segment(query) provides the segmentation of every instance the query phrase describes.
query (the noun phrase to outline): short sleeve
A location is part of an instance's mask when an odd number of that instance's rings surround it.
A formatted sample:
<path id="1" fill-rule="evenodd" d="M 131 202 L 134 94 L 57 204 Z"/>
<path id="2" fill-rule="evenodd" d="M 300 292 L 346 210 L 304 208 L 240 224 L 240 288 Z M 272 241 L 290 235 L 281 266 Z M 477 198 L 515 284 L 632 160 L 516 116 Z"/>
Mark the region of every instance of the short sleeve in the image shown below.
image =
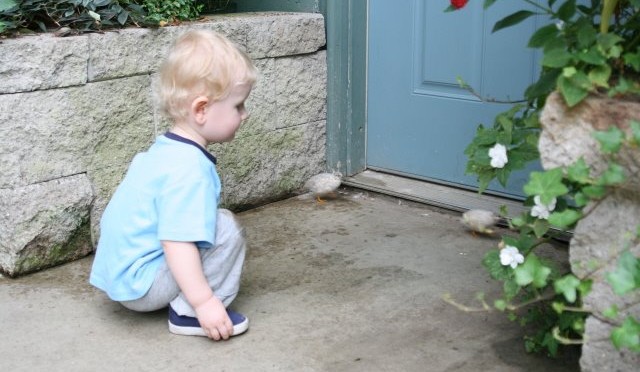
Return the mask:
<path id="1" fill-rule="evenodd" d="M 215 232 L 217 209 L 217 196 L 216 184 L 206 177 L 195 177 L 191 176 L 179 179 L 167 185 L 157 198 L 156 205 L 158 216 L 158 240 L 164 240 L 190 242 L 195 242 L 202 248 L 214 246 L 215 241 Z"/>

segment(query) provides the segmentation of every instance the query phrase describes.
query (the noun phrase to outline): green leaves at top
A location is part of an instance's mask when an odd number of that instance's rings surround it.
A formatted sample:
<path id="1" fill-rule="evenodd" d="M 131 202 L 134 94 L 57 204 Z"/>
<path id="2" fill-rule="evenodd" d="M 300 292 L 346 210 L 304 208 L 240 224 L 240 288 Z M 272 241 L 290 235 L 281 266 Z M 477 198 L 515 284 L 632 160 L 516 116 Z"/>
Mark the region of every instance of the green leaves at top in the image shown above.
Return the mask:
<path id="1" fill-rule="evenodd" d="M 17 6 L 17 3 L 13 0 L 0 0 L 0 12 L 8 10 L 13 8 Z"/>
<path id="2" fill-rule="evenodd" d="M 495 23 L 492 32 L 496 32 L 502 29 L 518 24 L 532 16 L 533 16 L 539 13 L 526 10 L 521 10 L 507 16 Z"/>
<path id="3" fill-rule="evenodd" d="M 561 168 L 555 168 L 550 170 L 542 172 L 531 172 L 529 182 L 524 187 L 524 192 L 529 196 L 539 195 L 543 204 L 549 204 L 553 198 L 567 194 L 569 190 L 563 183 L 563 172 Z"/>
<path id="4" fill-rule="evenodd" d="M 514 269 L 516 283 L 521 286 L 525 286 L 531 284 L 538 289 L 546 286 L 548 277 L 551 273 L 551 268 L 545 266 L 535 254 L 531 253 L 526 257 L 525 262 Z"/>

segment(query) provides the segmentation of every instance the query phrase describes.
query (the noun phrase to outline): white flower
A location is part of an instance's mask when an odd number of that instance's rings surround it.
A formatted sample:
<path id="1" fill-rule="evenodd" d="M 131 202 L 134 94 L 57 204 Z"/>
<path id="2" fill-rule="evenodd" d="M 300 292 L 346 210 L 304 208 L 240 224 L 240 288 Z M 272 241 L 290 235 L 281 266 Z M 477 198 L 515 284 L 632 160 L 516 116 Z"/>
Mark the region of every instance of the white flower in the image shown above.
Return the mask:
<path id="1" fill-rule="evenodd" d="M 501 144 L 497 143 L 489 150 L 489 156 L 492 158 L 490 163 L 492 167 L 497 168 L 503 168 L 508 161 L 507 154 L 507 150 L 505 146 Z"/>
<path id="2" fill-rule="evenodd" d="M 520 251 L 515 247 L 506 245 L 506 247 L 500 250 L 500 256 L 499 254 L 501 264 L 505 266 L 510 266 L 515 269 L 518 265 L 524 263 L 524 256 L 518 252 Z"/>
<path id="3" fill-rule="evenodd" d="M 564 21 L 561 20 L 555 23 L 557 29 L 561 31 L 564 29 L 564 25 L 565 25 Z"/>
<path id="4" fill-rule="evenodd" d="M 531 210 L 530 215 L 541 219 L 548 219 L 550 213 L 555 209 L 557 198 L 553 198 L 551 202 L 548 205 L 542 204 L 540 196 L 536 195 L 534 199 L 535 206 Z"/>

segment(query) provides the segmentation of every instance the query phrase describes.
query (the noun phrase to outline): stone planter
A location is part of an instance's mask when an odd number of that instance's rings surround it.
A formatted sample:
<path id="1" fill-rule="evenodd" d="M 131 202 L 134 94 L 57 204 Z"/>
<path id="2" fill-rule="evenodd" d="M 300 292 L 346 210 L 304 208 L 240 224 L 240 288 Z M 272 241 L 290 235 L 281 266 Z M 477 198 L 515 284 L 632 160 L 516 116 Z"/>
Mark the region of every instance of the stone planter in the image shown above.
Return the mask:
<path id="1" fill-rule="evenodd" d="M 636 370 L 640 364 L 640 355 L 627 350 L 618 351 L 613 346 L 609 338 L 613 325 L 601 314 L 614 303 L 622 310 L 621 316 L 632 315 L 640 320 L 640 293 L 632 293 L 623 297 L 615 295 L 604 276 L 614 270 L 619 253 L 629 241 L 628 233 L 635 231 L 640 222 L 640 149 L 621 149 L 619 163 L 623 166 L 628 182 L 599 203 L 588 205 L 586 210 L 594 209 L 579 222 L 570 243 L 570 261 L 572 270 L 577 277 L 591 276 L 594 281 L 592 292 L 585 298 L 585 306 L 593 310 L 586 324 L 585 339 L 580 363 L 583 371 L 625 371 Z M 582 157 L 590 168 L 592 176 L 597 177 L 606 169 L 606 160 L 600 152 L 598 143 L 591 135 L 596 130 L 605 130 L 613 124 L 628 133 L 630 120 L 640 121 L 640 102 L 617 100 L 607 98 L 591 97 L 572 109 L 567 107 L 558 93 L 554 93 L 548 99 L 541 117 L 542 130 L 539 145 L 542 164 L 545 169 L 568 166 Z M 640 255 L 640 245 L 634 245 L 631 250 L 636 256 Z"/>
<path id="2" fill-rule="evenodd" d="M 326 80 L 326 58 L 324 20 L 321 14 L 266 12 L 211 16 L 199 21 L 155 29 L 134 28 L 67 37 L 42 34 L 2 40 L 0 44 L 0 165 L 0 274 L 15 276 L 35 271 L 89 254 L 99 233 L 98 223 L 105 206 L 135 154 L 146 149 L 167 127 L 168 122 L 159 120 L 151 95 L 152 80 L 166 50 L 177 35 L 191 29 L 210 29 L 224 34 L 243 47 L 259 69 L 259 79 L 247 103 L 251 115 L 231 143 L 212 146 L 223 182 L 222 201 L 225 207 L 238 210 L 287 197 L 300 188 L 309 177 L 325 170 Z"/>

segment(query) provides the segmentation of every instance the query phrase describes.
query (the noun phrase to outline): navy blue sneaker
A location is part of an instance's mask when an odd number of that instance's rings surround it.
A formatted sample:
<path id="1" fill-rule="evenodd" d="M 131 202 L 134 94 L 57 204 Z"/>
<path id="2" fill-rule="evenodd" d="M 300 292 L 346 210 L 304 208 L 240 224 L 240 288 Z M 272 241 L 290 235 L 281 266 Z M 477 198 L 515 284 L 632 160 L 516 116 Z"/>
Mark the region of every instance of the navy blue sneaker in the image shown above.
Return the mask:
<path id="1" fill-rule="evenodd" d="M 178 315 L 169 304 L 169 318 L 168 323 L 170 332 L 179 335 L 202 336 L 207 337 L 196 317 L 184 316 Z M 227 313 L 233 324 L 233 332 L 230 336 L 235 336 L 243 333 L 247 331 L 249 324 L 248 318 L 241 314 L 231 310 L 227 309 Z"/>

